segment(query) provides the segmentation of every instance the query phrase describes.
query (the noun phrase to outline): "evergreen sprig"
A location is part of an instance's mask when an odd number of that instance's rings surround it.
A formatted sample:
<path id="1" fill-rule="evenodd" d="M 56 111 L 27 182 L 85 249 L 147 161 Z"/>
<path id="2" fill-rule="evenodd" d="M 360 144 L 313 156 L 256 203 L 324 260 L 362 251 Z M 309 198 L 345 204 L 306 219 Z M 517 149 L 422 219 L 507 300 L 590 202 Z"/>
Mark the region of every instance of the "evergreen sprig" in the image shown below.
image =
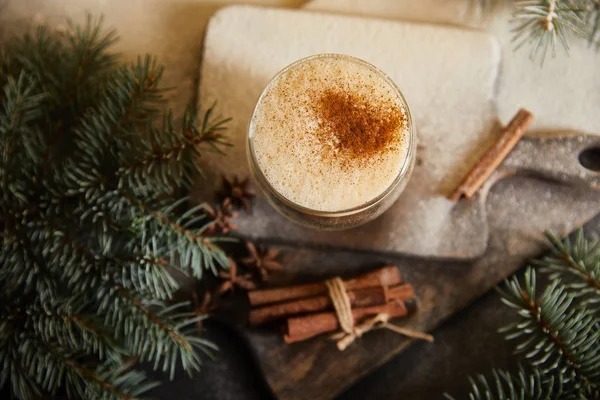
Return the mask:
<path id="1" fill-rule="evenodd" d="M 594 308 L 600 303 L 600 243 L 596 240 L 587 240 L 580 229 L 572 242 L 569 238 L 562 240 L 554 234 L 548 232 L 546 239 L 550 247 L 550 253 L 539 260 L 534 261 L 534 264 L 540 266 L 544 272 L 549 273 L 551 279 L 562 279 L 568 289 L 588 306 Z"/>
<path id="2" fill-rule="evenodd" d="M 531 368 L 525 369 L 522 365 L 516 374 L 502 370 L 493 370 L 489 378 L 481 374 L 469 379 L 472 389 L 469 398 L 473 400 L 549 400 L 562 398 L 563 394 L 563 380 L 561 375 L 552 375 L 546 376 L 537 368 Z M 452 396 L 445 394 L 445 398 L 453 400 Z"/>
<path id="3" fill-rule="evenodd" d="M 600 395 L 600 323 L 597 310 L 591 307 L 600 301 L 600 293 L 597 289 L 600 259 L 598 242 L 586 239 L 581 229 L 572 242 L 569 238 L 562 240 L 552 232 L 546 235 L 550 248 L 549 254 L 534 262 L 543 272 L 548 273 L 551 281 L 540 295 L 537 290 L 535 270 L 529 266 L 522 281 L 515 277 L 505 282 L 506 289 L 499 289 L 503 303 L 516 310 L 517 320 L 501 329 L 507 340 L 516 340 L 515 354 L 521 355 L 524 366 L 516 375 L 506 372 L 493 372 L 491 379 L 481 376 L 471 380 L 472 387 L 470 398 L 474 400 L 485 399 L 511 400 L 550 399 L 597 399 Z"/>
<path id="4" fill-rule="evenodd" d="M 512 22 L 513 41 L 516 49 L 527 45 L 531 47 L 531 59 L 539 59 L 542 64 L 550 54 L 554 57 L 557 53 L 557 49 L 560 45 L 568 54 L 570 47 L 570 42 L 575 38 L 584 38 L 593 46 L 600 47 L 600 1 L 596 0 L 478 0 L 480 6 L 485 10 L 493 10 L 501 3 L 506 3 L 514 7 Z"/>
<path id="5" fill-rule="evenodd" d="M 515 10 L 513 20 L 514 27 L 513 31 L 517 49 L 526 44 L 532 44 L 531 58 L 535 58 L 539 55 L 543 61 L 547 57 L 547 52 L 550 48 L 554 57 L 558 42 L 560 42 L 566 51 L 569 52 L 569 35 L 574 35 L 582 37 L 586 37 L 585 24 L 586 0 L 548 0 L 541 2 L 537 0 L 523 0 L 515 2 Z"/>
<path id="6" fill-rule="evenodd" d="M 589 396 L 597 394 L 600 381 L 600 347 L 593 345 L 600 340 L 600 328 L 596 316 L 585 308 L 574 304 L 575 296 L 568 292 L 560 280 L 554 280 L 539 297 L 536 296 L 535 273 L 533 269 L 527 269 L 523 285 L 515 278 L 507 282 L 508 289 L 501 293 L 503 303 L 518 310 L 519 320 L 500 330 L 506 334 L 506 340 L 519 340 L 515 350 L 515 354 L 522 354 L 530 365 L 540 368 L 543 374 L 556 374 L 561 376 L 572 392 Z"/>
<path id="7" fill-rule="evenodd" d="M 4 44 L 0 50 L 0 385 L 10 382 L 12 394 L 22 400 L 63 393 L 74 399 L 136 399 L 154 385 L 139 370 L 126 368 L 125 360 L 134 357 L 170 374 L 171 379 L 178 365 L 190 374 L 202 367 L 201 353 L 212 354 L 215 345 L 197 336 L 197 317 L 186 302 L 169 304 L 178 286 L 172 275 L 173 269 L 200 278 L 207 269 L 214 272 L 230 264 L 227 255 L 218 245 L 227 239 L 211 228 L 214 222 L 202 206 L 186 208 L 189 199 L 177 197 L 178 189 L 188 187 L 199 173 L 198 160 L 203 151 L 222 151 L 227 144 L 224 132 L 228 119 L 214 117 L 214 105 L 199 120 L 190 106 L 179 121 L 165 106 L 165 90 L 161 85 L 163 69 L 152 56 L 140 57 L 132 63 L 121 63 L 110 49 L 117 39 L 115 32 L 102 30 L 101 22 L 90 18 L 81 26 L 70 22 L 66 32 L 54 32 L 44 27 Z"/>

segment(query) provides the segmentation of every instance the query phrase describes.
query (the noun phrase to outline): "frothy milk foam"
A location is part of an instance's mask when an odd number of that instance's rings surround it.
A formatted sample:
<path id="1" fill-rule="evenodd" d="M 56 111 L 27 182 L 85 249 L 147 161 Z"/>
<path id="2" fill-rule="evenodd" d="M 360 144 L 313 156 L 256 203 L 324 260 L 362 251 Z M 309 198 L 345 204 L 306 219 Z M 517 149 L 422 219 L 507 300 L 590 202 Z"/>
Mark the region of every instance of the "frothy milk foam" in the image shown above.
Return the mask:
<path id="1" fill-rule="evenodd" d="M 402 100 L 393 86 L 374 69 L 356 60 L 332 55 L 307 59 L 284 72 L 270 84 L 259 101 L 250 124 L 250 137 L 259 168 L 273 188 L 287 199 L 301 206 L 320 211 L 340 211 L 359 206 L 375 198 L 388 188 L 400 172 L 407 158 L 409 146 L 409 130 L 407 112 Z"/>

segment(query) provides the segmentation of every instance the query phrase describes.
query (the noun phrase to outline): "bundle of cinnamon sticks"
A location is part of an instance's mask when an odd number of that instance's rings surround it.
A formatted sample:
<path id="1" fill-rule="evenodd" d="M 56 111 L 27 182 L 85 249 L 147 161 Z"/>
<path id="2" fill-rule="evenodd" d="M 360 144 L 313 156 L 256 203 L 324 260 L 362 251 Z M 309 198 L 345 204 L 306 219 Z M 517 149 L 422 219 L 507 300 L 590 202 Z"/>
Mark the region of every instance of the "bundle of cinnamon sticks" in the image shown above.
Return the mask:
<path id="1" fill-rule="evenodd" d="M 338 331 L 340 326 L 336 313 L 325 282 L 278 288 L 252 291 L 248 293 L 251 307 L 250 316 L 250 325 L 257 326 L 272 322 L 284 322 L 284 340 L 288 343 L 302 341 L 320 334 Z M 386 266 L 352 279 L 344 280 L 344 285 L 351 304 L 353 317 L 356 324 L 368 318 L 384 313 L 391 318 L 406 316 L 415 307 L 414 290 L 410 284 L 403 283 L 397 266 Z"/>

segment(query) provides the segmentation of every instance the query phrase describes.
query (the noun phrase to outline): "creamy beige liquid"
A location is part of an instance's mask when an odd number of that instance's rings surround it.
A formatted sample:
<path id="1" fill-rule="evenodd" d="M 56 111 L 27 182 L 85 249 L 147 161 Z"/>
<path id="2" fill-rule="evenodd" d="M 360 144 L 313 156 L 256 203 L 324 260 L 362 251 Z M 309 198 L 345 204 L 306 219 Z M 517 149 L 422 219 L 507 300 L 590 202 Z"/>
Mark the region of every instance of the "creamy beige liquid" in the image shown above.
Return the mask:
<path id="1" fill-rule="evenodd" d="M 384 192 L 398 176 L 407 158 L 409 142 L 409 129 L 406 109 L 396 89 L 377 71 L 368 65 L 349 58 L 329 55 L 306 60 L 287 70 L 270 84 L 259 101 L 250 124 L 250 136 L 258 166 L 272 187 L 287 199 L 301 206 L 320 211 L 340 211 L 356 207 L 368 202 Z"/>

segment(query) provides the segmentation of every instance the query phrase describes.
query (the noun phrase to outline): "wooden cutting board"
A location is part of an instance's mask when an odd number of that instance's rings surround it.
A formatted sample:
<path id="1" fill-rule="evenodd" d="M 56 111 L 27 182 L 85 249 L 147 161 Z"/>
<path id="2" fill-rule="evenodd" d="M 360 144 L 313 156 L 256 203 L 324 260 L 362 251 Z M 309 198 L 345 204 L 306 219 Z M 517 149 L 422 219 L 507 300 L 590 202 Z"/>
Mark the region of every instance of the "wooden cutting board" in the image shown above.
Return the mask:
<path id="1" fill-rule="evenodd" d="M 218 156 L 205 158 L 209 179 L 224 173 L 248 176 L 245 148 L 248 121 L 258 96 L 274 74 L 289 63 L 308 55 L 323 52 L 345 53 L 370 61 L 388 73 L 406 95 L 417 127 L 419 141 L 418 160 L 411 180 L 402 196 L 382 217 L 355 229 L 336 232 L 316 231 L 295 225 L 280 215 L 262 198 L 257 200 L 252 216 L 242 215 L 237 221 L 242 235 L 258 240 L 363 250 L 395 254 L 399 253 L 442 258 L 469 259 L 482 255 L 488 242 L 485 202 L 487 191 L 483 190 L 473 199 L 453 204 L 444 198 L 458 183 L 496 134 L 494 103 L 494 93 L 500 59 L 496 41 L 489 35 L 472 31 L 429 25 L 356 18 L 288 10 L 235 6 L 220 10 L 210 21 L 205 39 L 199 98 L 210 104 L 214 100 L 235 117 L 230 136 L 234 147 L 225 158 Z M 540 151 L 531 150 L 525 158 L 519 151 L 532 148 L 524 141 L 510 157 L 507 169 L 499 171 L 496 178 L 517 172 L 522 163 L 531 174 L 548 175 L 551 164 L 554 178 L 567 182 L 576 182 L 581 174 L 590 174 L 578 162 L 578 151 L 594 143 L 588 142 L 567 154 L 560 145 Z M 215 192 L 209 181 L 198 186 L 197 194 L 200 202 Z"/>
<path id="2" fill-rule="evenodd" d="M 403 276 L 416 287 L 420 308 L 414 316 L 398 323 L 414 329 L 430 331 L 510 274 L 542 249 L 542 232 L 549 229 L 565 234 L 600 212 L 600 197 L 593 188 L 599 187 L 600 141 L 595 137 L 563 131 L 560 137 L 541 139 L 527 138 L 518 145 L 476 199 L 449 208 L 446 221 L 457 221 L 448 215 L 455 213 L 465 216 L 465 223 L 448 223 L 447 230 L 436 237 L 438 245 L 427 247 L 416 239 L 424 230 L 413 233 L 413 248 L 388 238 L 384 221 L 393 210 L 380 218 L 379 226 L 350 231 L 338 239 L 289 226 L 259 200 L 253 218 L 239 221 L 245 233 L 259 238 L 271 245 L 287 242 L 282 260 L 286 270 L 269 284 L 280 285 L 321 280 L 337 275 L 348 276 L 388 263 L 398 263 Z M 394 62 L 383 65 L 375 59 L 381 51 L 364 43 L 365 38 L 372 42 L 377 35 L 390 34 L 383 42 L 398 50 L 397 39 L 422 28 L 431 34 L 429 45 L 436 33 L 452 35 L 452 52 L 459 52 L 470 46 L 478 50 L 462 55 L 474 63 L 494 55 L 494 42 L 489 37 L 442 28 L 311 14 L 235 7 L 217 14 L 210 24 L 206 37 L 200 97 L 208 101 L 216 98 L 224 109 L 237 110 L 233 134 L 239 152 L 230 153 L 228 162 L 218 159 L 210 160 L 214 175 L 224 169 L 247 175 L 244 151 L 245 126 L 257 97 L 272 75 L 295 59 L 314 53 L 328 51 L 345 52 L 371 61 L 390 73 L 404 91 L 416 117 L 422 144 L 421 166 L 436 162 L 436 147 L 445 136 L 438 136 L 443 124 L 428 120 L 431 104 L 418 98 L 420 88 L 426 87 L 427 93 L 446 93 L 427 86 L 428 78 L 411 72 L 404 86 Z M 318 337 L 303 343 L 285 345 L 279 332 L 247 328 L 243 319 L 234 324 L 248 342 L 276 398 L 322 400 L 329 399 L 404 349 L 411 342 L 390 332 L 373 332 L 341 354 L 327 337 Z M 474 87 L 456 88 L 457 92 L 447 100 L 465 112 L 483 104 L 492 108 L 479 110 L 485 117 L 474 132 L 462 130 L 464 139 L 473 143 L 473 153 L 495 133 L 489 127 L 493 119 L 493 83 L 496 72 L 493 62 L 486 62 L 491 84 L 481 93 L 483 79 L 472 71 L 463 74 L 473 76 Z M 436 81 L 436 73 L 444 73 L 449 80 L 461 63 L 451 62 L 449 53 L 429 53 L 431 48 L 422 51 L 421 62 Z M 463 257 L 481 255 L 475 260 L 435 260 L 395 254 L 399 252 L 424 255 Z M 378 252 L 306 249 L 305 243 L 370 250 Z M 478 103 L 460 101 L 472 95 L 474 89 Z M 448 105 L 442 100 L 430 102 L 435 106 Z M 442 130 L 447 135 L 456 135 L 455 131 Z M 532 175 L 536 178 L 517 177 L 513 175 Z M 236 304 L 236 311 L 240 316 L 240 304 Z"/>
<path id="3" fill-rule="evenodd" d="M 243 216 L 237 221 L 241 234 L 258 239 L 276 239 L 283 242 L 439 257 L 473 258 L 485 251 L 488 230 L 481 201 L 477 199 L 455 206 L 445 198 L 480 155 L 494 134 L 492 127 L 495 121 L 494 90 L 500 57 L 496 41 L 489 35 L 471 31 L 420 24 L 399 23 L 288 10 L 235 6 L 220 10 L 210 21 L 205 38 L 199 97 L 206 105 L 216 101 L 220 109 L 235 117 L 228 136 L 234 145 L 226 157 L 210 156 L 204 159 L 209 180 L 198 183 L 196 192 L 200 202 L 215 191 L 209 182 L 222 173 L 248 175 L 245 146 L 249 117 L 259 95 L 274 74 L 293 61 L 312 54 L 327 52 L 344 53 L 361 58 L 374 64 L 390 75 L 406 96 L 416 124 L 419 142 L 418 161 L 411 181 L 399 200 L 384 216 L 362 227 L 342 232 L 318 232 L 298 226 L 284 219 L 262 199 L 258 200 L 252 216 Z"/>
<path id="4" fill-rule="evenodd" d="M 419 310 L 410 318 L 392 322 L 412 329 L 436 333 L 435 328 L 445 320 L 475 300 L 544 249 L 543 232 L 547 230 L 564 233 L 573 230 L 600 212 L 600 197 L 596 189 L 600 188 L 600 173 L 576 169 L 582 174 L 569 185 L 558 183 L 567 174 L 574 177 L 575 170 L 558 172 L 550 162 L 545 170 L 536 162 L 530 169 L 531 161 L 538 152 L 552 151 L 559 163 L 591 145 L 593 150 L 584 153 L 584 163 L 595 170 L 600 170 L 600 143 L 597 138 L 582 135 L 550 139 L 535 139 L 524 141 L 504 163 L 501 169 L 508 173 L 491 188 L 485 204 L 490 235 L 487 249 L 481 257 L 473 261 L 439 260 L 406 256 L 396 256 L 350 251 L 315 250 L 294 246 L 283 247 L 282 261 L 286 269 L 269 284 L 273 286 L 324 280 L 333 276 L 352 276 L 374 267 L 393 263 L 397 264 L 403 277 L 415 286 Z M 233 323 L 237 330 L 246 338 L 269 385 L 279 400 L 330 400 L 361 378 L 405 349 L 411 341 L 388 331 L 371 332 L 342 353 L 338 351 L 334 342 L 323 335 L 304 342 L 289 345 L 284 343 L 280 332 L 264 329 L 250 329 L 243 318 Z M 514 176 L 510 171 L 517 170 L 526 174 Z M 535 171 L 535 178 L 526 175 L 528 171 Z M 564 156 L 556 152 L 560 148 L 564 149 Z M 538 179 L 542 171 L 547 179 Z M 240 312 L 239 303 L 235 309 Z"/>

